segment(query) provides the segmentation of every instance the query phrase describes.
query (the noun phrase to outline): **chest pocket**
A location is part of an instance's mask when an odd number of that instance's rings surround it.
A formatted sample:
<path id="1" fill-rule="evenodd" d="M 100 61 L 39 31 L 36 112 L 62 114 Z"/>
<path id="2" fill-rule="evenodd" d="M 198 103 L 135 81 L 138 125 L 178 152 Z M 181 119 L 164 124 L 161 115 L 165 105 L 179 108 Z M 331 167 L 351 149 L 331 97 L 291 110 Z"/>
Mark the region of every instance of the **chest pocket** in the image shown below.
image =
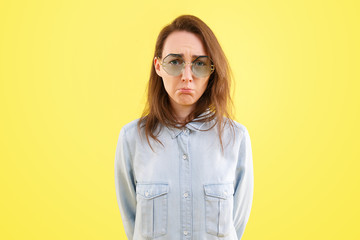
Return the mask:
<path id="1" fill-rule="evenodd" d="M 148 239 L 151 239 L 165 235 L 167 231 L 168 204 L 168 196 L 169 188 L 168 184 L 160 183 L 150 184 L 152 183 L 137 183 L 136 187 L 137 199 L 137 211 L 140 211 L 139 216 L 137 212 L 137 217 L 141 217 L 140 221 L 142 236 Z"/>
<path id="2" fill-rule="evenodd" d="M 233 197 L 234 189 L 232 183 L 227 183 L 225 184 L 210 184 L 204 185 L 205 201 L 205 219 L 206 229 L 207 233 L 220 237 L 224 237 L 229 235 L 234 226 L 233 223 Z"/>

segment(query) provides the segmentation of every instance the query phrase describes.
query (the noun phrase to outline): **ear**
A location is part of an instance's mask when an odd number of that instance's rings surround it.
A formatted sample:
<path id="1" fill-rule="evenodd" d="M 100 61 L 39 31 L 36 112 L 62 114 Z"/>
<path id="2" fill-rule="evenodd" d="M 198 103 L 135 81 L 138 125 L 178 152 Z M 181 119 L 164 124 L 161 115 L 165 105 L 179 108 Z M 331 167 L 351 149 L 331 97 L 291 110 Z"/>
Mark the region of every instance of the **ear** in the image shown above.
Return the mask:
<path id="1" fill-rule="evenodd" d="M 156 56 L 154 59 L 154 65 L 156 73 L 161 77 L 162 77 L 162 75 L 160 69 L 160 62 L 158 58 Z"/>

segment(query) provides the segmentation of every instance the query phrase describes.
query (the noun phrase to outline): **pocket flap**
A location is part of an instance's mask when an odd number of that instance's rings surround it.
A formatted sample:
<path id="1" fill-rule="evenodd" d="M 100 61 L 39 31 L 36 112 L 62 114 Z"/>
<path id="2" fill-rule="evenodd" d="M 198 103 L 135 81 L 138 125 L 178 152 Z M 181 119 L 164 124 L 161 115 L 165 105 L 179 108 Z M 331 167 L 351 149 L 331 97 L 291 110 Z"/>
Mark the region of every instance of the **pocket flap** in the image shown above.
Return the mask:
<path id="1" fill-rule="evenodd" d="M 147 199 L 149 199 L 160 196 L 160 195 L 167 194 L 169 190 L 169 188 L 168 184 L 161 183 L 153 184 L 142 183 L 138 183 L 136 186 L 136 193 Z"/>
<path id="2" fill-rule="evenodd" d="M 228 183 L 226 184 L 208 184 L 204 185 L 205 195 L 219 198 L 226 199 L 232 196 L 234 192 L 233 183 Z"/>

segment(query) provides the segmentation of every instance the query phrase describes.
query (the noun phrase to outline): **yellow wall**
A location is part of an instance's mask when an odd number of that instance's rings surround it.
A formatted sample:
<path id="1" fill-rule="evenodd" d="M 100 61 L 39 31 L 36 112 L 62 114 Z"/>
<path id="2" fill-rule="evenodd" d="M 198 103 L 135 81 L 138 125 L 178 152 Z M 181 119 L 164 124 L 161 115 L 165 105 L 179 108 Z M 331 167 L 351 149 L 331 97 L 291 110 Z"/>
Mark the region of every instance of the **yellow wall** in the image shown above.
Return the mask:
<path id="1" fill-rule="evenodd" d="M 180 14 L 193 14 L 201 18 L 211 27 L 218 38 L 230 62 L 236 81 L 235 95 L 236 119 L 248 128 L 252 140 L 255 182 L 253 207 L 243 240 L 360 239 L 359 222 L 360 113 L 359 34 L 359 1 L 306 0 L 302 1 L 202 1 L 119 1 L 115 0 L 83 1 L 24 1 L 0 1 L 0 94 L 1 113 L 0 222 L 0 239 L 33 239 L 40 240 L 87 239 L 126 239 L 123 229 L 116 199 L 113 173 L 115 150 L 120 128 L 125 124 L 139 117 L 145 102 L 145 89 L 149 74 L 156 37 L 162 27 Z"/>

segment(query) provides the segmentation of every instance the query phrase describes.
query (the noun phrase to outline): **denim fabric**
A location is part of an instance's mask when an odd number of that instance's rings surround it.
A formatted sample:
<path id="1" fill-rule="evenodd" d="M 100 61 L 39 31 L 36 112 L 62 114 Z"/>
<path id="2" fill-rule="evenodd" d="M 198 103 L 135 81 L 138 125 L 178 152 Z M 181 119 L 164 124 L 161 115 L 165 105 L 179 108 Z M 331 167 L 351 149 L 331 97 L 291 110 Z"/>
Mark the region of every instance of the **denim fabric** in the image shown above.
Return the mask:
<path id="1" fill-rule="evenodd" d="M 117 200 L 126 234 L 129 240 L 153 239 L 164 240 L 178 240 L 182 239 L 205 240 L 221 239 L 228 240 L 240 240 L 243 234 L 249 218 L 252 204 L 254 183 L 252 153 L 250 138 L 247 128 L 241 124 L 234 121 L 235 125 L 234 132 L 226 124 L 222 138 L 224 149 L 222 154 L 218 133 L 217 126 L 207 131 L 201 131 L 209 128 L 213 125 L 215 120 L 208 122 L 191 122 L 183 129 L 163 127 L 157 129 L 159 139 L 164 146 L 149 138 L 155 152 L 152 151 L 143 132 L 138 133 L 137 124 L 139 118 L 123 126 L 120 132 L 116 149 L 115 164 L 115 183 Z"/>

